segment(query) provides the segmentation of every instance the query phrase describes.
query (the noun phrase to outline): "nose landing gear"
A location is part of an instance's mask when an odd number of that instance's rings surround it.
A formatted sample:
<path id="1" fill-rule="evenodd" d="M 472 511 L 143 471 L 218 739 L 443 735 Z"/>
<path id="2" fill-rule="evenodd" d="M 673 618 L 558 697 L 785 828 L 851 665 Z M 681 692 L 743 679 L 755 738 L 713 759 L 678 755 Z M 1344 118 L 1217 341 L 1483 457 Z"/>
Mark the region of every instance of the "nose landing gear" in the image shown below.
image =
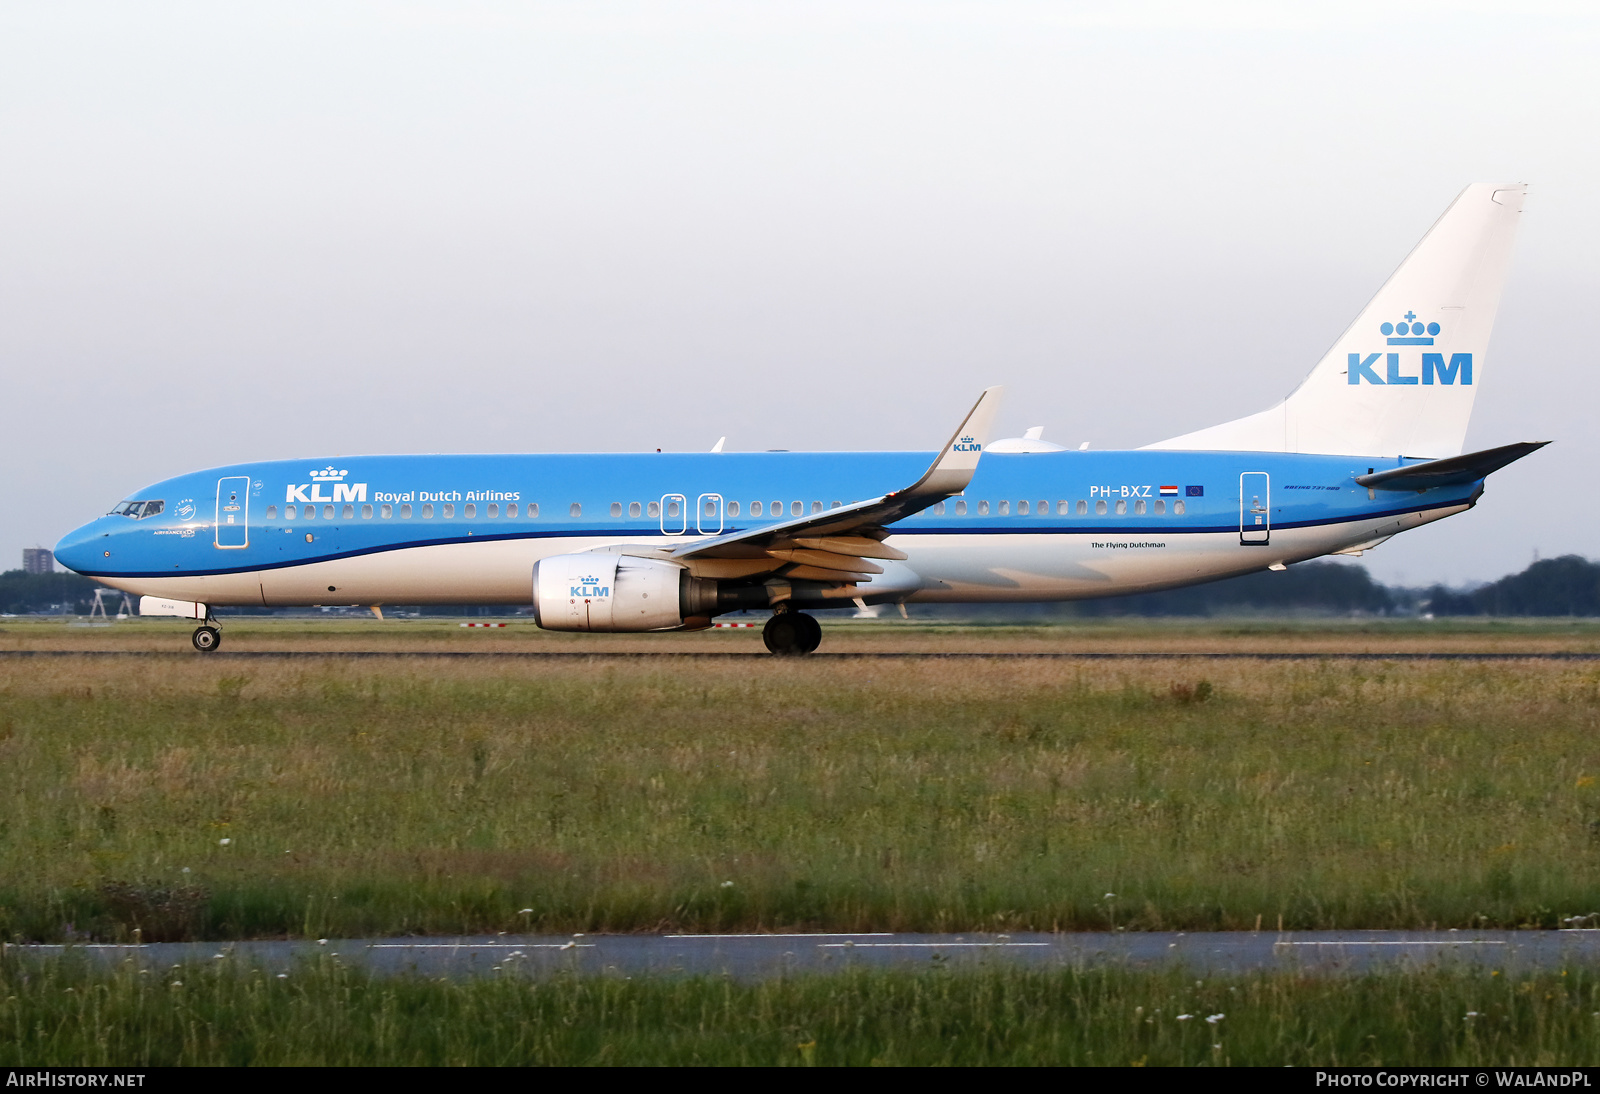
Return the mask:
<path id="1" fill-rule="evenodd" d="M 763 630 L 763 639 L 768 650 L 774 654 L 782 656 L 807 654 L 817 649 L 822 638 L 820 625 L 814 618 L 804 613 L 791 611 L 781 611 L 769 619 Z"/>

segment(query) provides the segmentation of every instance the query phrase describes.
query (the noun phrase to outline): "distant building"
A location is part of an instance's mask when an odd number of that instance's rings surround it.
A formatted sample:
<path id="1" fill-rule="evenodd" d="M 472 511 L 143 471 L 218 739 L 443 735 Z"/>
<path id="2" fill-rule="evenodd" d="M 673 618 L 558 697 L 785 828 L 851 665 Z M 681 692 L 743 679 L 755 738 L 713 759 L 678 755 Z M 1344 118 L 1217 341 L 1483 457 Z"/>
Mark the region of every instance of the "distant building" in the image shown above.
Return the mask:
<path id="1" fill-rule="evenodd" d="M 50 550 L 41 548 L 23 548 L 23 570 L 29 574 L 50 574 L 54 572 L 54 556 Z"/>

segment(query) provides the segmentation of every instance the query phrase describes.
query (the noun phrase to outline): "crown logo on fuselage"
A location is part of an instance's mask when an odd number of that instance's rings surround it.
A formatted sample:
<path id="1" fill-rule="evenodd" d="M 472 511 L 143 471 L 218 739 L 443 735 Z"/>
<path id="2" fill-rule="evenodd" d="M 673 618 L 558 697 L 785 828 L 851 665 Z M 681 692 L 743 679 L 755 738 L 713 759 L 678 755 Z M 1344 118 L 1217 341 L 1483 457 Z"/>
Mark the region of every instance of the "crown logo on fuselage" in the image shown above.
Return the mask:
<path id="1" fill-rule="evenodd" d="M 339 470 L 330 465 L 322 470 L 312 470 L 309 474 L 312 480 L 318 482 L 335 482 L 342 481 L 347 474 L 347 470 Z"/>
<path id="2" fill-rule="evenodd" d="M 1385 322 L 1380 325 L 1380 332 L 1386 336 L 1388 345 L 1434 345 L 1434 336 L 1439 334 L 1441 329 L 1440 324 L 1435 322 L 1425 324 L 1417 320 L 1414 312 L 1408 310 L 1403 321 L 1396 323 Z"/>

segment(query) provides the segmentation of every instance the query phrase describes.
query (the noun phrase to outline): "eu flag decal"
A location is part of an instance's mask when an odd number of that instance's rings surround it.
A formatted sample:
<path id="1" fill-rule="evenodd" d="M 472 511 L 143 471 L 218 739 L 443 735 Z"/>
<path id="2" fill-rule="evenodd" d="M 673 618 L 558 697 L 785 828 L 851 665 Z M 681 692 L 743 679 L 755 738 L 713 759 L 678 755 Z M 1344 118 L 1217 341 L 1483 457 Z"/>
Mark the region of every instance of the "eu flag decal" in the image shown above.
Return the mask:
<path id="1" fill-rule="evenodd" d="M 1203 485 L 1186 485 L 1185 492 L 1187 497 L 1202 497 L 1204 493 Z"/>

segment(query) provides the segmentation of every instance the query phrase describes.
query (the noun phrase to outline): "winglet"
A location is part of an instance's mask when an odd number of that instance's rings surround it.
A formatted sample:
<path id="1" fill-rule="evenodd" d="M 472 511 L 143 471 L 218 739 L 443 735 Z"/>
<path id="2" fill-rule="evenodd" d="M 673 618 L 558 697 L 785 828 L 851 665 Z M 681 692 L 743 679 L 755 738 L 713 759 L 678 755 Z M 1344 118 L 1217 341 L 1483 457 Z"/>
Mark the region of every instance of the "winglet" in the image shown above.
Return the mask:
<path id="1" fill-rule="evenodd" d="M 995 416 L 1004 390 L 1000 385 L 986 389 L 930 467 L 916 483 L 892 497 L 949 496 L 963 492 L 975 473 L 984 447 L 989 441 Z"/>

